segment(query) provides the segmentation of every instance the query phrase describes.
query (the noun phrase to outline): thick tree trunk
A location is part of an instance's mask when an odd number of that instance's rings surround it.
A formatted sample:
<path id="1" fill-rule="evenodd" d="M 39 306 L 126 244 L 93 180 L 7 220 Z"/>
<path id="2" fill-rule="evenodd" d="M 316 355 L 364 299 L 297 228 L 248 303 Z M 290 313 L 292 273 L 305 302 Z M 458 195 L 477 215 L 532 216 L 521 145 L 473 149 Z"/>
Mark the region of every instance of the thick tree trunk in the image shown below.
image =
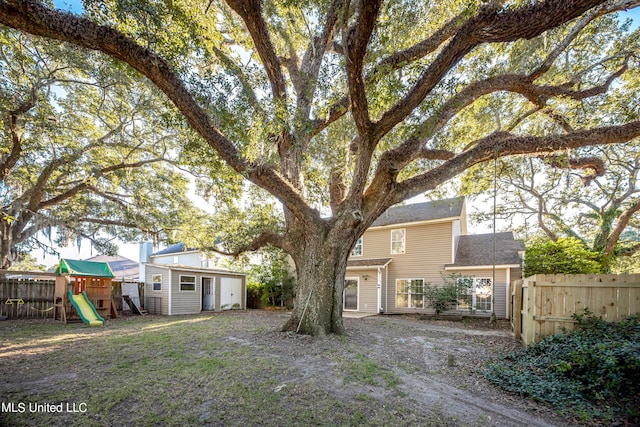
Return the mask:
<path id="1" fill-rule="evenodd" d="M 11 237 L 12 230 L 10 224 L 6 220 L 0 219 L 2 222 L 0 226 L 0 232 L 2 233 L 0 236 L 0 269 L 7 269 L 11 266 L 12 262 L 13 240 Z"/>
<path id="2" fill-rule="evenodd" d="M 339 238 L 339 233 L 330 233 L 329 237 L 317 236 L 306 236 L 304 248 L 297 253 L 292 255 L 296 264 L 297 277 L 296 290 L 296 303 L 290 319 L 284 326 L 284 330 L 305 334 L 321 336 L 330 333 L 340 334 L 344 332 L 342 318 L 344 279 L 348 255 L 351 247 L 351 238 Z"/>

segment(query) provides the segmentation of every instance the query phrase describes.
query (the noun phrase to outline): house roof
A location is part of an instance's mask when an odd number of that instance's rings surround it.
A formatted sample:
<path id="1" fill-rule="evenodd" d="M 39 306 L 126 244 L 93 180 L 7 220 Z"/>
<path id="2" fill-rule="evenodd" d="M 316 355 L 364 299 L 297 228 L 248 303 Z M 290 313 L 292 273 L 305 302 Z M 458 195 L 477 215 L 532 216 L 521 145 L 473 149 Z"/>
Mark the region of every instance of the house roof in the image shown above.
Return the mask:
<path id="1" fill-rule="evenodd" d="M 164 249 L 154 253 L 150 255 L 153 256 L 162 255 L 166 255 L 178 253 L 189 251 L 194 251 L 197 249 L 193 248 L 187 248 L 185 244 L 183 243 L 177 243 L 172 245 L 171 245 Z"/>
<path id="2" fill-rule="evenodd" d="M 462 210 L 464 203 L 464 197 L 458 197 L 456 198 L 425 202 L 401 206 L 393 207 L 389 209 L 378 218 L 372 225 L 372 227 L 383 226 L 395 224 L 435 220 L 447 218 L 458 217 L 462 214 Z"/>
<path id="3" fill-rule="evenodd" d="M 118 255 L 111 256 L 107 255 L 99 255 L 88 259 L 85 261 L 100 262 L 104 262 L 108 263 L 116 279 L 134 280 L 134 281 L 139 279 L 139 263 L 125 257 Z"/>
<path id="4" fill-rule="evenodd" d="M 347 264 L 347 268 L 365 268 L 386 267 L 392 260 L 392 258 L 378 258 L 376 259 L 366 259 L 348 260 Z"/>
<path id="5" fill-rule="evenodd" d="M 187 265 L 175 264 L 147 264 L 147 268 L 155 268 L 155 267 L 163 269 L 183 271 L 190 272 L 200 273 L 221 274 L 241 276 L 247 276 L 247 274 L 245 273 L 222 269 L 215 269 L 203 267 L 196 267 Z"/>
<path id="6" fill-rule="evenodd" d="M 77 260 L 65 259 L 61 259 L 55 270 L 55 274 L 59 276 L 68 274 L 68 275 L 76 277 L 89 277 L 110 278 L 115 277 L 109 265 L 105 262 L 96 262 Z"/>
<path id="7" fill-rule="evenodd" d="M 487 234 L 471 235 L 466 235 L 460 236 L 457 248 L 454 264 L 447 264 L 446 267 L 479 266 L 493 265 L 494 261 L 493 256 L 493 242 L 494 236 L 492 232 Z M 521 261 L 518 252 L 526 250 L 523 242 L 515 240 L 512 232 L 504 232 L 495 234 L 496 243 L 495 265 L 520 265 Z"/>

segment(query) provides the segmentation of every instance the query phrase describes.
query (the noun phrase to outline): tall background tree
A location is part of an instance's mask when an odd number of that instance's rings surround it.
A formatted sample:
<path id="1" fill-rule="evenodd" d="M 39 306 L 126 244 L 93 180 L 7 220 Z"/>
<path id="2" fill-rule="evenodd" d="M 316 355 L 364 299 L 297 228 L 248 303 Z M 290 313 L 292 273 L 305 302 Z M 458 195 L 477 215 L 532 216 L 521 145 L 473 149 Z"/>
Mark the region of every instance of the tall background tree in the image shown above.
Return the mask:
<path id="1" fill-rule="evenodd" d="M 283 229 L 256 229 L 252 240 L 234 250 L 254 249 L 267 244 L 286 250 L 295 261 L 297 272 L 297 304 L 286 327 L 312 334 L 342 331 L 342 293 L 348 255 L 359 236 L 389 207 L 429 191 L 473 166 L 497 157 L 534 154 L 538 156 L 585 146 L 624 143 L 640 135 L 639 117 L 605 118 L 565 132 L 528 125 L 550 105 L 559 115 L 583 102 L 608 97 L 613 81 L 623 84 L 619 77 L 637 72 L 636 62 L 638 35 L 621 32 L 611 13 L 640 4 L 636 1 L 561 0 L 480 3 L 463 1 L 427 2 L 406 0 L 260 1 L 255 0 L 144 2 L 113 1 L 85 3 L 85 18 L 49 9 L 36 1 L 0 0 L 0 24 L 106 53 L 143 74 L 167 95 L 199 136 L 212 166 L 222 162 L 238 175 L 277 198 L 283 208 Z M 469 123 L 484 123 L 487 105 L 507 102 L 518 107 L 508 113 L 513 120 L 509 127 L 486 127 L 475 133 Z M 587 65 L 581 59 L 584 48 L 591 51 Z"/>
<path id="2" fill-rule="evenodd" d="M 39 39 L 2 27 L 0 35 L 0 114 L 2 118 L 0 162 L 0 199 L 2 203 L 2 219 L 0 223 L 0 268 L 8 268 L 14 260 L 36 247 L 55 253 L 54 246 L 87 238 L 98 251 L 111 253 L 116 249 L 112 241 L 117 236 L 122 240 L 133 240 L 141 234 L 150 238 L 162 238 L 167 228 L 176 227 L 190 204 L 186 196 L 186 181 L 171 164 L 177 153 L 178 129 L 166 125 L 172 113 L 153 87 L 139 77 L 119 68 L 112 60 L 74 47 Z"/>
<path id="3" fill-rule="evenodd" d="M 563 237 L 569 237 L 579 240 L 583 246 L 598 255 L 603 271 L 609 271 L 616 266 L 622 257 L 633 257 L 640 249 L 640 240 L 638 236 L 640 213 L 640 187 L 637 182 L 640 169 L 640 159 L 638 141 L 630 144 L 585 150 L 581 152 L 591 168 L 586 174 L 557 167 L 557 163 L 569 163 L 571 159 L 555 159 L 550 163 L 540 159 L 530 158 L 501 162 L 498 167 L 499 173 L 497 177 L 500 202 L 497 211 L 497 217 L 505 222 L 524 239 L 536 239 L 541 235 L 554 242 Z M 478 190 L 492 183 L 493 176 L 473 173 L 465 181 L 465 189 L 473 194 L 473 189 Z M 479 220 L 487 220 L 493 213 L 484 212 L 479 215 Z"/>
<path id="4" fill-rule="evenodd" d="M 640 138 L 625 144 L 595 147 L 584 147 L 566 151 L 553 156 L 500 159 L 497 166 L 498 204 L 498 217 L 506 221 L 524 239 L 535 239 L 541 235 L 553 242 L 565 236 L 578 239 L 586 249 L 598 253 L 603 271 L 628 271 L 630 266 L 628 260 L 640 250 L 638 231 L 640 215 L 640 187 L 638 183 L 640 168 Z M 622 72 L 618 77 L 605 80 L 599 91 L 608 90 L 608 96 L 594 96 L 567 104 L 547 103 L 538 115 L 527 119 L 527 126 L 541 133 L 548 129 L 561 133 L 570 133 L 581 127 L 594 126 L 603 121 L 618 122 L 637 118 L 640 107 L 640 80 L 638 74 Z M 617 28 L 612 21 L 602 20 L 591 30 L 593 35 L 572 46 L 568 53 L 572 55 L 572 67 L 578 76 L 593 73 L 609 61 L 624 57 L 623 66 L 635 66 L 637 43 L 602 52 L 597 47 L 608 47 L 615 44 L 609 36 L 621 30 L 629 32 L 627 24 Z M 462 192 L 493 196 L 493 168 L 474 167 L 463 178 Z M 517 105 L 504 102 L 490 104 L 484 110 L 486 121 L 498 123 L 502 128 L 509 129 L 513 122 L 513 116 L 508 112 L 517 111 Z M 482 212 L 480 219 L 492 218 L 492 212 Z M 482 128 L 481 122 L 475 126 Z"/>

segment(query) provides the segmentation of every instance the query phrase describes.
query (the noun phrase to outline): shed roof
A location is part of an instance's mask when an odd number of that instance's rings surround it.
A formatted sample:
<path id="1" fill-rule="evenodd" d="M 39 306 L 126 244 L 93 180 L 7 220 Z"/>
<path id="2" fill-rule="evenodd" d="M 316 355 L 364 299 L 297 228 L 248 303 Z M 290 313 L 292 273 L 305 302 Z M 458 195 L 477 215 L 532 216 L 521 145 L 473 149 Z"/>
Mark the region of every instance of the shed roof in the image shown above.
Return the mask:
<path id="1" fill-rule="evenodd" d="M 493 256 L 493 242 L 494 236 L 492 232 L 487 234 L 471 235 L 460 235 L 454 263 L 445 265 L 447 267 L 470 266 L 480 266 L 493 265 L 494 261 Z M 519 265 L 521 262 L 518 252 L 524 251 L 525 247 L 523 242 L 515 240 L 512 232 L 503 232 L 495 234 L 496 242 L 496 254 L 495 261 L 496 265 Z"/>
<path id="2" fill-rule="evenodd" d="M 61 259 L 59 264 L 55 269 L 55 274 L 59 276 L 66 274 L 73 276 L 82 277 L 114 278 L 114 275 L 108 263 L 66 259 Z"/>
<path id="3" fill-rule="evenodd" d="M 464 197 L 459 197 L 455 198 L 439 200 L 394 207 L 390 208 L 372 223 L 372 227 L 414 222 L 434 220 L 448 218 L 458 217 L 462 214 L 462 210 L 464 203 Z"/>
<path id="4" fill-rule="evenodd" d="M 186 272 L 201 273 L 217 274 L 226 275 L 247 276 L 247 274 L 245 273 L 222 269 L 216 269 L 204 267 L 196 267 L 187 265 L 175 264 L 147 264 L 146 268 L 149 269 L 157 268 L 169 270 L 173 270 Z"/>

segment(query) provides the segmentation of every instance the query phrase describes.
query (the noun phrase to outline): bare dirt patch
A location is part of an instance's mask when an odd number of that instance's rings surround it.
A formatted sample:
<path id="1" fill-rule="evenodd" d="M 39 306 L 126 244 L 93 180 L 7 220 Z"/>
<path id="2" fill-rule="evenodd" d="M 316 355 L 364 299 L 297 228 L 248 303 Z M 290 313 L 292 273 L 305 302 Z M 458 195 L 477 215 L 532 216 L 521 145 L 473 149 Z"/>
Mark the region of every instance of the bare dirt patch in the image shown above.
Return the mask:
<path id="1" fill-rule="evenodd" d="M 80 414 L 0 413 L 1 425 L 312 425 L 542 426 L 573 425 L 572 420 L 562 418 L 546 407 L 503 391 L 490 385 L 480 374 L 486 363 L 518 347 L 505 322 L 490 330 L 487 320 L 457 322 L 422 320 L 408 316 L 379 316 L 360 319 L 345 319 L 346 335 L 315 338 L 280 332 L 288 314 L 280 312 L 249 311 L 220 313 L 200 316 L 124 318 L 108 322 L 104 328 L 86 328 L 83 324 L 63 325 L 51 322 L 4 322 L 0 327 L 0 394 L 3 402 L 81 402 L 87 404 L 88 412 Z"/>

